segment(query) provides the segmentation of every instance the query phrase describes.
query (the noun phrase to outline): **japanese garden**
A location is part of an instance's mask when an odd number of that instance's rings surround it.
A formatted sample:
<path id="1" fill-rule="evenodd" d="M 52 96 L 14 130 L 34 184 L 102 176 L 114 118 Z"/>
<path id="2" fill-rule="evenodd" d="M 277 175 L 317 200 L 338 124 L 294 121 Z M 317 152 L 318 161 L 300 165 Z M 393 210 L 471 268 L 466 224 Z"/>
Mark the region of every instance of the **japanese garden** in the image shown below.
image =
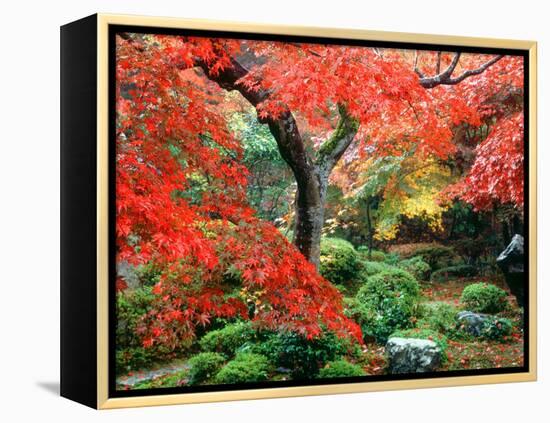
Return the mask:
<path id="1" fill-rule="evenodd" d="M 369 377 L 507 368 L 523 366 L 525 286 L 523 270 L 524 200 L 524 69 L 523 56 L 360 45 L 356 43 L 322 44 L 304 39 L 273 41 L 198 36 L 121 33 L 116 38 L 115 207 L 116 283 L 115 387 L 122 390 L 264 383 L 286 381 L 369 381 Z"/>

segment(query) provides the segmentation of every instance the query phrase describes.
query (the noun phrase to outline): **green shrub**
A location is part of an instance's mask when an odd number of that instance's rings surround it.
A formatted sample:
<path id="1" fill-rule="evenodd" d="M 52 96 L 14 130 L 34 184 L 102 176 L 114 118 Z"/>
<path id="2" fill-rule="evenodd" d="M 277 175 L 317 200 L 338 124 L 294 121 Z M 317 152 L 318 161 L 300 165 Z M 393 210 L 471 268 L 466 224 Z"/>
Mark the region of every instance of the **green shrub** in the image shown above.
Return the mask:
<path id="1" fill-rule="evenodd" d="M 512 332 L 512 323 L 509 319 L 505 318 L 491 318 L 486 321 L 483 328 L 482 332 L 482 336 L 487 339 L 499 341 L 503 341 L 505 337 L 510 336 Z"/>
<path id="2" fill-rule="evenodd" d="M 431 269 L 430 265 L 423 260 L 421 256 L 417 256 L 409 259 L 404 260 L 398 263 L 398 266 L 412 274 L 417 280 L 427 280 L 430 275 Z"/>
<path id="3" fill-rule="evenodd" d="M 402 259 L 401 258 L 398 253 L 392 252 L 390 252 L 386 254 L 386 257 L 384 261 L 386 265 L 397 266 Z"/>
<path id="4" fill-rule="evenodd" d="M 351 363 L 345 360 L 338 360 L 329 362 L 319 371 L 319 378 L 333 378 L 342 377 L 363 376 L 367 374 L 363 370 L 360 366 Z"/>
<path id="5" fill-rule="evenodd" d="M 355 301 L 348 301 L 347 314 L 353 318 L 361 325 L 364 336 L 373 338 L 380 343 L 385 343 L 389 335 L 397 329 L 409 327 L 412 323 L 412 319 L 415 314 L 415 310 L 420 290 L 419 284 L 411 274 L 401 269 L 391 268 L 368 278 L 358 292 Z"/>
<path id="6" fill-rule="evenodd" d="M 251 342 L 255 339 L 256 333 L 250 322 L 236 322 L 238 323 L 229 324 L 220 329 L 211 331 L 207 333 L 200 339 L 199 343 L 202 350 L 208 352 L 219 352 L 229 357 L 233 356 L 238 349 L 247 342 Z"/>
<path id="7" fill-rule="evenodd" d="M 394 266 L 389 265 L 383 262 L 368 261 L 364 261 L 361 263 L 361 267 L 358 278 L 360 279 L 364 279 L 368 277 L 382 272 L 382 271 L 394 269 Z"/>
<path id="8" fill-rule="evenodd" d="M 188 380 L 188 371 L 184 369 L 176 372 L 153 378 L 154 379 L 148 379 L 138 382 L 132 386 L 132 390 L 143 389 L 165 388 L 183 386 L 187 384 Z"/>
<path id="9" fill-rule="evenodd" d="M 377 250 L 371 250 L 370 254 L 367 246 L 362 245 L 357 248 L 357 251 L 364 260 L 366 260 L 376 262 L 382 262 L 386 259 L 386 255 L 383 251 Z"/>
<path id="10" fill-rule="evenodd" d="M 147 286 L 153 286 L 159 282 L 161 277 L 162 271 L 154 262 L 150 262 L 145 264 L 144 264 L 137 267 L 137 275 L 142 285 Z"/>
<path id="11" fill-rule="evenodd" d="M 144 348 L 140 346 L 136 347 L 121 347 L 117 344 L 116 353 L 116 374 L 122 374 L 128 371 L 133 370 L 143 369 L 151 366 L 152 363 L 159 360 L 158 351 L 155 347 L 148 348 Z"/>
<path id="12" fill-rule="evenodd" d="M 413 249 L 411 255 L 402 255 L 403 258 L 417 257 L 421 257 L 423 261 L 429 264 L 432 270 L 436 270 L 441 268 L 450 266 L 456 257 L 455 250 L 451 247 L 435 244 L 430 244 L 428 245 L 424 245 L 417 249 Z"/>
<path id="13" fill-rule="evenodd" d="M 320 266 L 319 271 L 322 276 L 334 284 L 345 284 L 354 278 L 360 269 L 360 263 L 359 256 L 352 244 L 342 239 L 336 238 L 324 238 L 321 240 L 320 255 Z"/>
<path id="14" fill-rule="evenodd" d="M 449 280 L 459 278 L 472 277 L 477 275 L 477 269 L 473 266 L 464 264 L 460 265 L 445 267 L 440 269 L 432 273 L 430 280 L 434 282 L 445 282 Z"/>
<path id="15" fill-rule="evenodd" d="M 505 310 L 508 304 L 507 297 L 507 293 L 503 290 L 494 285 L 482 282 L 469 285 L 464 288 L 461 298 L 461 300 L 469 310 L 482 313 L 498 313 Z"/>
<path id="16" fill-rule="evenodd" d="M 265 340 L 251 347 L 251 351 L 265 355 L 273 363 L 278 367 L 286 368 L 290 370 L 293 379 L 307 379 L 315 377 L 318 373 L 319 369 L 327 362 L 335 359 L 347 353 L 350 349 L 350 345 L 349 341 L 344 340 L 329 332 L 320 337 L 311 339 L 310 340 L 303 336 L 294 332 L 286 331 L 269 335 Z"/>
<path id="17" fill-rule="evenodd" d="M 148 348 L 143 348 L 141 339 L 137 333 L 136 329 L 141 320 L 152 307 L 152 303 L 155 297 L 150 286 L 146 286 L 133 290 L 127 290 L 117 293 L 116 298 L 116 351 L 115 355 L 116 363 L 116 373 L 120 374 L 127 371 L 140 369 L 150 367 L 154 362 L 165 360 L 172 351 L 164 346 L 155 346 Z"/>
<path id="18" fill-rule="evenodd" d="M 203 352 L 191 357 L 188 363 L 191 366 L 189 370 L 189 384 L 195 385 L 203 382 L 214 376 L 222 366 L 225 361 L 224 356 L 218 353 L 210 352 Z"/>
<path id="19" fill-rule="evenodd" d="M 405 295 L 414 298 L 418 297 L 420 291 L 420 287 L 416 279 L 408 272 L 401 269 L 389 267 L 383 271 L 368 278 L 364 285 L 356 297 L 364 302 L 372 300 L 374 296 L 376 302 L 391 293 L 401 296 Z"/>
<path id="20" fill-rule="evenodd" d="M 225 384 L 246 383 L 263 381 L 268 378 L 269 370 L 270 367 L 268 359 L 264 356 L 252 353 L 238 353 L 235 359 L 227 363 L 217 374 L 214 379 L 217 384 Z"/>
<path id="21" fill-rule="evenodd" d="M 448 336 L 453 333 L 456 325 L 455 318 L 457 312 L 457 308 L 444 302 L 436 302 L 432 303 L 423 303 L 420 309 L 420 317 L 416 325 L 421 328 L 428 328 L 447 335 Z"/>

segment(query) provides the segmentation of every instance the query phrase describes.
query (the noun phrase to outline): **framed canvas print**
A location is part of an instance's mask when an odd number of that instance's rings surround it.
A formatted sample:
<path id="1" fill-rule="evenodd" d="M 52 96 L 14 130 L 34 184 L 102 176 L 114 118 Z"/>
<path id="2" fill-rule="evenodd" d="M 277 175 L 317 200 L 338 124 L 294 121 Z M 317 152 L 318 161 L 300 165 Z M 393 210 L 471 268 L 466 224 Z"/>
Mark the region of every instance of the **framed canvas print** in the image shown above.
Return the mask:
<path id="1" fill-rule="evenodd" d="M 272 26 L 132 16 L 94 15 L 61 27 L 61 395 L 95 408 L 107 408 L 536 380 L 536 42 L 298 27 Z"/>

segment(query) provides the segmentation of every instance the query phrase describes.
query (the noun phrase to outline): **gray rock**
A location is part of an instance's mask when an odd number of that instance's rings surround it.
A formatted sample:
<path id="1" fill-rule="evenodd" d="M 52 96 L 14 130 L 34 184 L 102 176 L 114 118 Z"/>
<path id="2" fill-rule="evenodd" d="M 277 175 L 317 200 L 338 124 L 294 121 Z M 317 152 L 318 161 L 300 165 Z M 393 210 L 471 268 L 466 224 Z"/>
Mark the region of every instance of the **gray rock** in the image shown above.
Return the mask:
<path id="1" fill-rule="evenodd" d="M 515 296 L 520 307 L 524 307 L 525 295 L 525 289 L 526 281 L 524 275 L 524 238 L 519 234 L 515 234 L 510 243 L 506 248 L 497 258 L 497 264 L 504 273 L 506 282 L 510 289 L 511 293 Z"/>
<path id="2" fill-rule="evenodd" d="M 134 289 L 140 287 L 140 282 L 138 274 L 136 267 L 132 265 L 126 261 L 121 261 L 117 263 L 117 276 L 123 278 L 126 283 L 130 289 Z"/>
<path id="3" fill-rule="evenodd" d="M 456 315 L 457 327 L 471 335 L 476 337 L 480 337 L 482 336 L 488 320 L 490 317 L 489 315 L 468 311 L 461 311 Z"/>
<path id="4" fill-rule="evenodd" d="M 394 337 L 389 339 L 386 345 L 386 353 L 388 357 L 390 373 L 394 374 L 403 373 L 419 373 L 435 371 L 441 365 L 442 357 L 442 352 L 435 342 L 425 339 L 403 338 Z"/>

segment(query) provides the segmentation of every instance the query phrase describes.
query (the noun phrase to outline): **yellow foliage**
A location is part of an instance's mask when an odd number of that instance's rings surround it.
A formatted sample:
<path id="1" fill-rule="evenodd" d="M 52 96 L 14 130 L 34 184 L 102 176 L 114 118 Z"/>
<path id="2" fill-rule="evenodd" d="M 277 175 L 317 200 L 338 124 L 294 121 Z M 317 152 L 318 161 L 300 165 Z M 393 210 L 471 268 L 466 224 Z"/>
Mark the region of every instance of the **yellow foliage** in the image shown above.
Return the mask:
<path id="1" fill-rule="evenodd" d="M 384 191 L 384 200 L 382 204 L 374 238 L 381 240 L 392 240 L 398 235 L 399 216 L 404 216 L 408 218 L 420 218 L 427 222 L 430 228 L 435 231 L 443 230 L 442 221 L 442 214 L 448 209 L 449 205 L 440 203 L 438 199 L 439 193 L 449 182 L 452 177 L 450 171 L 431 158 L 422 162 L 412 156 L 403 162 L 399 173 L 391 177 Z"/>

